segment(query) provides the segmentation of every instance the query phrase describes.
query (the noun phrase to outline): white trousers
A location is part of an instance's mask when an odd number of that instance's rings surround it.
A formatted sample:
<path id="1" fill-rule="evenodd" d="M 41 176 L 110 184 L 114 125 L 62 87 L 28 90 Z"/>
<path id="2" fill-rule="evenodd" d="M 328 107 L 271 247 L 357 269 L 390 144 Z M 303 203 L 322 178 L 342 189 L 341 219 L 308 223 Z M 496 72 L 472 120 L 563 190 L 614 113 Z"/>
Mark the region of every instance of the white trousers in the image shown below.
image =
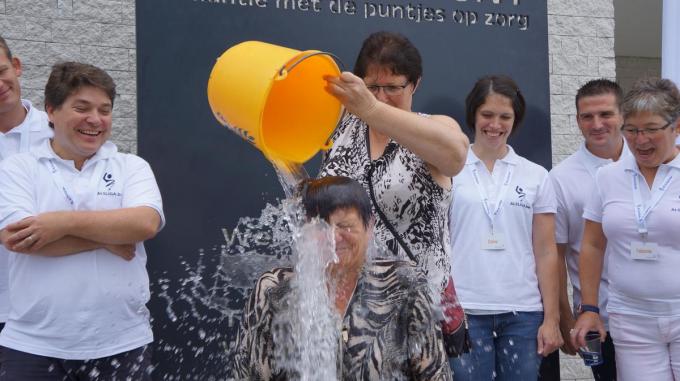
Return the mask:
<path id="1" fill-rule="evenodd" d="M 610 313 L 609 318 L 609 326 L 615 349 L 616 357 L 617 377 L 619 381 L 638 381 L 642 380 L 659 381 L 680 381 L 680 317 L 655 317 Z"/>

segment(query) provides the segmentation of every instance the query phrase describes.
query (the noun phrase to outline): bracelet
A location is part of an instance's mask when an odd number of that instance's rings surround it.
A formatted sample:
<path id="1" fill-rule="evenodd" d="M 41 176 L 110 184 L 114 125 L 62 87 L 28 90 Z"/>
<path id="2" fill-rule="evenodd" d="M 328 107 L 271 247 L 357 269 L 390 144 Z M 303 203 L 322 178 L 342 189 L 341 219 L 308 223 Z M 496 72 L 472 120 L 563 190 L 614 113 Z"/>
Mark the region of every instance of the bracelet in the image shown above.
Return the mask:
<path id="1" fill-rule="evenodd" d="M 593 312 L 597 314 L 601 313 L 600 312 L 600 310 L 598 306 L 591 305 L 587 304 L 580 304 L 578 308 L 578 313 L 580 314 L 584 312 Z"/>

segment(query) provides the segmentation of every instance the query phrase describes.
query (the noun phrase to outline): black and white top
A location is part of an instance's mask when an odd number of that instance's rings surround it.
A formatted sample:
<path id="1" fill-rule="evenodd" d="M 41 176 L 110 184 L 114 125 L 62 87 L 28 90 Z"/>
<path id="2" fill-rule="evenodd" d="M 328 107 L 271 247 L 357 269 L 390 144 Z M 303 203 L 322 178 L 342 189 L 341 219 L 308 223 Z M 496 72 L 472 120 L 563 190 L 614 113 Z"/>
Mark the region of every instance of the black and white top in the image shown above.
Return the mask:
<path id="1" fill-rule="evenodd" d="M 443 346 L 441 330 L 433 311 L 427 279 L 408 262 L 385 259 L 376 259 L 364 265 L 338 334 L 338 358 L 343 380 L 426 380 L 443 381 L 452 380 L 447 356 Z M 278 268 L 261 275 L 245 307 L 237 340 L 237 353 L 235 359 L 235 379 L 240 380 L 287 380 L 293 378 L 276 363 L 275 354 L 277 343 L 271 327 L 275 318 L 285 313 L 287 298 L 291 291 L 291 282 L 295 274 L 292 268 Z"/>
<path id="2" fill-rule="evenodd" d="M 319 176 L 346 176 L 357 180 L 369 192 L 369 171 L 373 167 L 371 179 L 375 196 L 374 213 L 376 217 L 375 236 L 377 243 L 386 246 L 389 252 L 396 254 L 398 258 L 409 258 L 382 220 L 378 217 L 375 208 L 380 208 L 414 256 L 418 266 L 428 274 L 436 273 L 443 277 L 441 283 L 445 284 L 450 272 L 449 256 L 448 211 L 451 200 L 451 191 L 443 188 L 433 179 L 427 164 L 415 154 L 395 141 L 390 140 L 382 156 L 372 162 L 370 155 L 368 135 L 368 126 L 355 115 L 348 114 L 333 136 L 334 145 L 324 158 Z"/>

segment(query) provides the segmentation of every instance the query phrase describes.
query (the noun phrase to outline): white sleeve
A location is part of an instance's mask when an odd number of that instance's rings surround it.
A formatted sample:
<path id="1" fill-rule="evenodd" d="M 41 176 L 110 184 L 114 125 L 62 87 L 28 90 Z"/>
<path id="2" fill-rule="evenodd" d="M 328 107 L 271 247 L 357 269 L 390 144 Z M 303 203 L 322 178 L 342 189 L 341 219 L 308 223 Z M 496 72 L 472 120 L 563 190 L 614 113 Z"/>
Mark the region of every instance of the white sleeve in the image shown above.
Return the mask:
<path id="1" fill-rule="evenodd" d="M 546 170 L 542 168 L 542 178 L 537 190 L 537 194 L 533 206 L 533 214 L 551 213 L 555 213 L 557 208 L 554 188 Z"/>
<path id="2" fill-rule="evenodd" d="M 149 164 L 141 158 L 134 155 L 128 154 L 126 157 L 126 179 L 123 194 L 122 207 L 127 208 L 143 206 L 151 207 L 157 211 L 161 220 L 159 231 L 165 226 L 165 217 L 163 212 L 161 195 L 154 175 Z"/>
<path id="3" fill-rule="evenodd" d="M 599 169 L 595 177 L 595 184 L 594 188 L 587 199 L 584 207 L 583 218 L 589 220 L 599 223 L 602 223 L 603 207 L 603 202 L 602 193 L 600 185 L 602 171 Z"/>
<path id="4" fill-rule="evenodd" d="M 556 200 L 555 227 L 555 235 L 556 243 L 561 244 L 567 244 L 569 239 L 569 222 L 568 209 L 562 188 L 556 175 L 551 171 L 549 174 L 554 191 Z"/>
<path id="5" fill-rule="evenodd" d="M 0 165 L 0 230 L 5 228 L 7 225 L 37 214 L 37 206 L 35 202 L 36 197 L 34 193 L 35 189 L 34 178 L 36 167 L 28 164 L 31 159 L 22 155 L 15 155 L 3 161 Z"/>

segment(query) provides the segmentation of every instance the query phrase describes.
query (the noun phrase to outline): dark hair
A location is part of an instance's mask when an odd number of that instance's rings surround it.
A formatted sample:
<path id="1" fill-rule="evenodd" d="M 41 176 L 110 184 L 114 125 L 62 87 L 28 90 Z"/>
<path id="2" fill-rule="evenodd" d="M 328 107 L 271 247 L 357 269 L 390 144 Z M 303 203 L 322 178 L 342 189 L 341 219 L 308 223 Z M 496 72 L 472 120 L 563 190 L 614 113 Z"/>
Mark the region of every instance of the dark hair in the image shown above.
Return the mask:
<path id="1" fill-rule="evenodd" d="M 641 112 L 649 112 L 660 116 L 668 122 L 673 122 L 680 117 L 680 91 L 673 81 L 668 79 L 650 78 L 643 78 L 635 83 L 632 88 L 626 95 L 622 105 L 623 117 L 627 118 L 632 115 Z"/>
<path id="2" fill-rule="evenodd" d="M 526 108 L 525 100 L 517 85 L 512 78 L 504 75 L 489 75 L 481 78 L 476 82 L 473 88 L 467 96 L 465 101 L 466 107 L 466 124 L 471 131 L 475 131 L 475 119 L 477 109 L 485 103 L 488 96 L 493 93 L 501 95 L 511 100 L 514 113 L 514 118 L 513 127 L 510 135 L 514 134 L 523 120 Z"/>
<path id="3" fill-rule="evenodd" d="M 372 34 L 364 40 L 356 61 L 354 67 L 354 74 L 361 78 L 365 78 L 369 66 L 375 65 L 387 68 L 395 75 L 405 75 L 410 83 L 416 84 L 422 75 L 422 60 L 419 52 L 415 46 L 403 35 L 396 33 L 381 31 Z"/>
<path id="4" fill-rule="evenodd" d="M 2 49 L 5 53 L 8 59 L 11 60 L 12 58 L 11 50 L 10 50 L 8 45 L 5 39 L 1 36 L 0 37 L 0 49 Z"/>
<path id="5" fill-rule="evenodd" d="M 580 99 L 585 97 L 611 94 L 615 95 L 617 106 L 620 110 L 623 99 L 623 92 L 620 86 L 616 82 L 606 79 L 596 79 L 588 82 L 578 89 L 575 99 L 575 103 L 577 112 L 578 114 L 578 103 Z"/>
<path id="6" fill-rule="evenodd" d="M 356 181 L 350 178 L 342 176 L 329 176 L 316 179 L 303 180 L 298 187 L 298 192 L 302 199 L 302 203 L 308 218 L 319 217 L 327 221 L 332 213 L 339 209 L 346 209 L 350 208 L 356 210 L 361 218 L 365 227 L 368 227 L 371 220 L 372 212 L 371 204 L 368 195 L 362 186 Z"/>
<path id="7" fill-rule="evenodd" d="M 92 65 L 75 62 L 62 62 L 53 66 L 45 88 L 45 95 L 44 99 L 45 107 L 59 108 L 66 100 L 71 95 L 84 86 L 91 86 L 100 89 L 106 93 L 110 99 L 113 106 L 116 93 L 116 87 L 112 78 L 103 70 Z"/>

